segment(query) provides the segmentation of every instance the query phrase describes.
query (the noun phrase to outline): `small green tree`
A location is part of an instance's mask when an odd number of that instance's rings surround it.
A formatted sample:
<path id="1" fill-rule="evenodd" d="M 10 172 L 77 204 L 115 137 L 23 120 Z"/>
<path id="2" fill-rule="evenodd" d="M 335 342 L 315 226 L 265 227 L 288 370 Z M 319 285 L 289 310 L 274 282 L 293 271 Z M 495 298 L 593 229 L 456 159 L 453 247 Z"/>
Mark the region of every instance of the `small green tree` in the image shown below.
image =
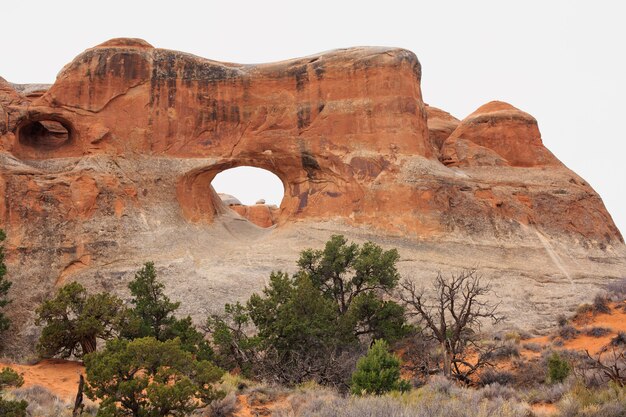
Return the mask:
<path id="1" fill-rule="evenodd" d="M 285 273 L 279 272 L 271 273 L 269 285 L 263 290 L 263 297 L 257 294 L 253 294 L 248 301 L 248 308 L 251 318 L 258 330 L 258 335 L 265 345 L 273 347 L 279 351 L 300 350 L 304 349 L 313 351 L 321 346 L 329 344 L 338 336 L 337 317 L 333 303 L 316 290 L 308 276 L 302 276 L 292 279 Z"/>
<path id="2" fill-rule="evenodd" d="M 137 417 L 185 416 L 217 399 L 222 397 L 223 393 L 215 390 L 214 385 L 222 376 L 223 371 L 208 361 L 194 359 L 192 354 L 183 350 L 178 339 L 161 342 L 150 336 L 130 341 L 123 339 L 110 340 L 103 351 L 95 352 L 85 356 L 84 360 L 88 383 L 85 392 L 90 399 L 100 401 L 100 406 L 97 416 L 102 417 L 132 416 Z"/>
<path id="3" fill-rule="evenodd" d="M 4 367 L 0 373 L 0 416 L 7 417 L 25 417 L 28 404 L 26 401 L 22 400 L 18 401 L 6 400 L 2 398 L 2 391 L 8 387 L 18 387 L 22 386 L 24 381 L 22 376 L 9 367 Z"/>
<path id="4" fill-rule="evenodd" d="M 11 302 L 8 298 L 8 292 L 12 284 L 13 283 L 6 279 L 7 269 L 5 264 L 5 260 L 4 249 L 3 243 L 6 238 L 5 232 L 0 229 L 0 334 L 8 329 L 10 325 L 10 321 L 4 314 L 1 309 Z"/>
<path id="5" fill-rule="evenodd" d="M 302 252 L 298 264 L 298 271 L 292 276 L 281 271 L 271 273 L 269 283 L 260 294 L 253 294 L 245 305 L 227 306 L 226 315 L 209 317 L 207 327 L 220 358 L 232 359 L 222 361 L 226 366 L 235 364 L 242 370 L 254 369 L 256 375 L 290 385 L 309 380 L 346 389 L 357 358 L 374 337 L 392 341 L 405 336 L 412 328 L 406 324 L 403 307 L 387 298 L 398 283 L 399 275 L 395 266 L 399 256 L 395 250 L 386 251 L 370 242 L 361 245 L 349 243 L 343 236 L 335 235 L 326 244 L 324 250 L 309 249 Z"/>
<path id="6" fill-rule="evenodd" d="M 553 352 L 547 359 L 546 366 L 547 364 L 547 382 L 552 384 L 562 382 L 570 375 L 571 368 L 568 362 L 560 356 L 557 352 Z"/>
<path id="7" fill-rule="evenodd" d="M 88 295 L 86 289 L 79 283 L 73 282 L 63 286 L 59 289 L 55 298 L 43 302 L 36 310 L 37 316 L 36 325 L 44 325 L 37 348 L 41 355 L 47 357 L 59 356 L 68 357 L 73 355 L 80 357 L 96 350 L 97 346 L 97 340 L 107 340 L 117 335 L 123 313 L 122 300 L 108 293 L 101 293 Z"/>
<path id="8" fill-rule="evenodd" d="M 171 302 L 164 292 L 164 284 L 158 280 L 155 268 L 153 262 L 147 262 L 135 275 L 134 280 L 130 282 L 128 286 L 132 294 L 131 303 L 135 306 L 131 311 L 130 327 L 128 330 L 130 338 L 137 338 L 150 336 L 162 341 L 167 339 L 166 334 L 168 330 L 174 323 L 177 320 L 173 314 L 180 306 L 180 302 Z"/>
<path id="9" fill-rule="evenodd" d="M 298 261 L 298 275 L 308 275 L 314 287 L 326 297 L 334 301 L 338 316 L 350 322 L 343 327 L 351 327 L 356 336 L 365 335 L 381 338 L 401 337 L 410 330 L 404 319 L 404 308 L 393 301 L 383 301 L 382 296 L 391 293 L 397 286 L 400 276 L 396 267 L 399 255 L 396 249 L 386 250 L 371 242 L 367 242 L 360 246 L 355 243 L 348 243 L 343 235 L 333 235 L 322 250 L 307 249 L 302 252 Z"/>
<path id="10" fill-rule="evenodd" d="M 388 351 L 388 344 L 383 340 L 376 340 L 370 348 L 365 356 L 358 360 L 355 372 L 352 374 L 351 387 L 352 393 L 357 395 L 368 394 L 381 395 L 387 392 L 398 390 L 403 391 L 410 389 L 410 385 L 407 381 L 400 379 L 400 361 L 398 357 Z"/>
<path id="11" fill-rule="evenodd" d="M 217 364 L 226 369 L 233 369 L 237 368 L 245 375 L 250 376 L 251 366 L 256 360 L 260 339 L 254 334 L 254 330 L 247 308 L 239 302 L 235 304 L 227 304 L 225 305 L 223 314 L 213 314 L 208 317 L 205 324 L 205 330 L 211 337 L 213 343 L 217 351 L 215 358 Z"/>
<path id="12" fill-rule="evenodd" d="M 182 349 L 193 354 L 197 359 L 204 360 L 214 360 L 214 353 L 208 341 L 204 337 L 202 333 L 198 331 L 194 325 L 190 316 L 181 319 L 177 319 L 168 329 L 165 336 L 167 340 L 176 339 L 176 338 L 180 340 Z"/>
<path id="13" fill-rule="evenodd" d="M 200 359 L 213 359 L 213 352 L 208 342 L 204 340 L 204 336 L 195 327 L 190 316 L 178 320 L 173 313 L 180 307 L 180 302 L 171 302 L 164 292 L 165 286 L 157 277 L 156 271 L 153 262 L 147 262 L 135 275 L 135 279 L 128 284 L 132 296 L 131 303 L 134 307 L 127 310 L 121 334 L 123 338 L 132 339 L 147 337 L 153 337 L 160 341 L 170 340 L 179 337 L 182 346 L 185 350 L 194 354 Z"/>

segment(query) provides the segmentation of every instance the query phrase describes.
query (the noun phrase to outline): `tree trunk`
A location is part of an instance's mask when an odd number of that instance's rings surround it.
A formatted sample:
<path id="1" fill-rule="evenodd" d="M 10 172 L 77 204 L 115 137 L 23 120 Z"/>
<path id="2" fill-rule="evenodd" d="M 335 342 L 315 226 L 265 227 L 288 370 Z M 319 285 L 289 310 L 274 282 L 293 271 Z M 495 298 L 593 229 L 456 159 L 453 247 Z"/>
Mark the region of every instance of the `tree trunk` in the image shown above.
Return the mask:
<path id="1" fill-rule="evenodd" d="M 74 408 L 72 413 L 72 417 L 77 417 L 81 415 L 84 407 L 83 401 L 84 379 L 83 375 L 81 374 L 80 376 L 78 390 L 75 401 Z"/>
<path id="2" fill-rule="evenodd" d="M 442 350 L 443 366 L 444 376 L 448 378 L 451 376 L 451 357 L 448 351 L 447 345 L 445 341 L 444 341 L 441 346 Z"/>
<path id="3" fill-rule="evenodd" d="M 96 351 L 97 344 L 96 337 L 89 337 L 81 340 L 80 342 L 83 354 L 84 355 Z"/>

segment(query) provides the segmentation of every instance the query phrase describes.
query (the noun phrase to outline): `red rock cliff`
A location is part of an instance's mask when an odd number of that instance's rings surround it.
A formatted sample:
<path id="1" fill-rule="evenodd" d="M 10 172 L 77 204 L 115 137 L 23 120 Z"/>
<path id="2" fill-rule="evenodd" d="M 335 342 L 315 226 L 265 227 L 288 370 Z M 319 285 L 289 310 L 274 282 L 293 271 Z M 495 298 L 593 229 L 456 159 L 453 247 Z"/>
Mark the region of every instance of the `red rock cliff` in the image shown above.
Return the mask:
<path id="1" fill-rule="evenodd" d="M 211 187 L 211 181 L 221 170 L 245 164 L 270 170 L 283 180 L 285 195 L 276 219 L 277 227 L 309 221 L 333 221 L 419 241 L 457 240 L 498 246 L 507 242 L 523 242 L 535 233 L 582 248 L 623 249 L 623 239 L 598 196 L 585 181 L 564 166 L 543 145 L 535 118 L 505 103 L 491 102 L 461 121 L 442 110 L 424 105 L 420 88 L 421 66 L 413 52 L 396 48 L 349 48 L 273 64 L 247 65 L 217 62 L 178 52 L 155 48 L 140 39 L 114 39 L 84 52 L 61 70 L 55 83 L 44 93 L 25 95 L 0 78 L 0 222 L 7 231 L 9 262 L 24 266 L 32 278 L 22 283 L 33 296 L 20 302 L 24 307 L 67 279 L 104 263 L 159 257 L 149 245 L 162 240 L 168 243 L 167 253 L 183 256 L 199 227 L 214 224 L 228 211 Z M 111 279 L 102 279 L 102 286 L 111 285 Z"/>

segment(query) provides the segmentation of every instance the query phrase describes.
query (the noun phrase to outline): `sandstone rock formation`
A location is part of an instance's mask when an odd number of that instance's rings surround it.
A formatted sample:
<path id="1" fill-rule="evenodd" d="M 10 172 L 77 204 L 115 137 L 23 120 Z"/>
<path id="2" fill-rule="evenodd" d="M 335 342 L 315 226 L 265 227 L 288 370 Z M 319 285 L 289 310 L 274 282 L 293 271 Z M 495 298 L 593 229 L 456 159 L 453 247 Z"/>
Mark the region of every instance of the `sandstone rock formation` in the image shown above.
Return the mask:
<path id="1" fill-rule="evenodd" d="M 349 48 L 273 64 L 247 65 L 216 62 L 180 52 L 158 49 L 138 39 L 113 39 L 84 52 L 63 68 L 51 87 L 17 88 L 0 78 L 0 225 L 8 232 L 8 260 L 18 297 L 12 306 L 14 319 L 21 325 L 16 343 L 32 339 L 38 331 L 31 326 L 34 306 L 64 281 L 76 279 L 92 287 L 124 293 L 126 283 L 143 261 L 155 260 L 174 297 L 185 298 L 190 313 L 198 318 L 227 301 L 244 298 L 261 286 L 270 269 L 291 270 L 299 250 L 323 242 L 336 230 L 356 239 L 372 239 L 401 248 L 404 272 L 423 280 L 437 270 L 481 265 L 494 278 L 513 302 L 508 307 L 530 310 L 525 320 L 554 311 L 545 305 L 572 303 L 611 278 L 626 275 L 624 241 L 599 197 L 587 183 L 557 160 L 543 145 L 535 118 L 503 102 L 489 102 L 461 122 L 444 111 L 424 104 L 420 88 L 421 66 L 414 54 L 399 48 Z M 285 185 L 285 197 L 277 211 L 263 204 L 235 209 L 258 224 L 277 226 L 266 230 L 250 226 L 225 205 L 210 185 L 217 172 L 243 164 L 275 172 Z M 560 292 L 540 294 L 536 290 L 551 281 Z"/>

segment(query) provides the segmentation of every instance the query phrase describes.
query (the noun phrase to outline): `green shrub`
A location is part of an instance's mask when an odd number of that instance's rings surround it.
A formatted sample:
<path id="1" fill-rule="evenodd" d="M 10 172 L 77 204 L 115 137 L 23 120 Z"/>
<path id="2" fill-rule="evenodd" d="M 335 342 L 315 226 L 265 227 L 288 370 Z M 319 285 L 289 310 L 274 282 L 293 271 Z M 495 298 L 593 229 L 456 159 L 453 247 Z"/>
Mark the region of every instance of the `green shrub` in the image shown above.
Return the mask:
<path id="1" fill-rule="evenodd" d="M 178 320 L 174 314 L 180 306 L 181 302 L 171 302 L 165 293 L 165 285 L 158 279 L 155 267 L 153 262 L 147 262 L 135 275 L 134 279 L 128 285 L 132 297 L 130 301 L 133 306 L 125 312 L 124 322 L 121 331 L 121 337 L 128 339 L 136 339 L 146 337 L 153 337 L 160 341 L 172 340 L 178 338 L 183 349 L 195 355 L 197 359 L 212 360 L 214 355 L 209 343 L 204 339 L 204 335 L 198 331 L 194 325 L 190 316 Z"/>
<path id="2" fill-rule="evenodd" d="M 117 335 L 119 329 L 123 308 L 122 301 L 117 297 L 107 293 L 101 293 L 89 295 L 84 287 L 75 281 L 61 287 L 54 298 L 44 301 L 37 309 L 36 325 L 44 324 L 37 348 L 40 354 L 46 357 L 58 356 L 69 357 L 73 355 L 80 357 L 96 350 L 98 340 L 107 340 Z"/>
<path id="3" fill-rule="evenodd" d="M 571 368 L 568 362 L 560 356 L 557 352 L 553 352 L 547 359 L 547 382 L 552 384 L 562 382 L 570 375 Z"/>
<path id="4" fill-rule="evenodd" d="M 358 360 L 355 372 L 352 375 L 351 390 L 355 395 L 368 394 L 380 395 L 394 390 L 406 391 L 410 388 L 409 383 L 400 379 L 400 361 L 398 357 L 388 352 L 388 344 L 383 340 L 376 340 L 370 348 L 365 356 Z"/>
<path id="5" fill-rule="evenodd" d="M 206 329 L 211 334 L 217 361 L 229 369 L 236 366 L 247 375 L 291 385 L 311 381 L 347 389 L 357 358 L 365 351 L 368 341 L 382 339 L 389 342 L 398 340 L 414 330 L 406 324 L 404 307 L 386 297 L 394 291 L 400 277 L 396 267 L 399 257 L 396 249 L 386 250 L 370 242 L 360 245 L 348 242 L 343 236 L 333 235 L 322 250 L 307 249 L 301 252 L 297 272 L 292 275 L 279 271 L 272 272 L 268 284 L 260 294 L 253 294 L 245 304 L 226 305 L 223 315 L 211 315 L 206 322 Z"/>
<path id="6" fill-rule="evenodd" d="M 123 339 L 115 339 L 108 342 L 104 350 L 86 355 L 84 360 L 88 383 L 85 392 L 90 399 L 100 401 L 99 416 L 141 416 L 158 417 L 187 415 L 195 410 L 206 406 L 215 400 L 223 397 L 223 393 L 213 388 L 224 372 L 208 361 L 195 359 L 192 354 L 183 350 L 178 339 L 161 342 L 150 336 L 130 341 Z"/>
<path id="7" fill-rule="evenodd" d="M 0 373 L 0 416 L 5 417 L 25 417 L 28 404 L 25 400 L 7 400 L 2 397 L 2 391 L 8 387 L 20 387 L 23 383 L 23 377 L 9 367 L 4 367 Z"/>

